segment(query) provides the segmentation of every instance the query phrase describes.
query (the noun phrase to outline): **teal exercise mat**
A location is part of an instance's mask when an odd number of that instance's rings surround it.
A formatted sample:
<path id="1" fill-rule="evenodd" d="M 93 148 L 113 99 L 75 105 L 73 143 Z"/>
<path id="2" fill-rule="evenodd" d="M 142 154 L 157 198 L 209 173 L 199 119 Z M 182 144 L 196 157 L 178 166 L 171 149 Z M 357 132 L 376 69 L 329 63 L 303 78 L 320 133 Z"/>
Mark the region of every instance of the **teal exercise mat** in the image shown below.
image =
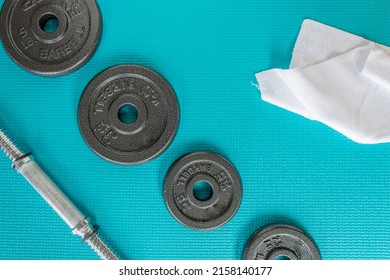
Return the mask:
<path id="1" fill-rule="evenodd" d="M 261 101 L 254 74 L 269 68 L 288 68 L 294 44 L 303 19 L 310 18 L 389 46 L 390 7 L 387 0 L 367 1 L 290 1 L 286 0 L 266 1 L 202 1 L 156 1 L 109 1 L 99 0 L 103 20 L 103 32 L 100 46 L 90 62 L 77 72 L 58 78 L 46 78 L 33 75 L 18 67 L 0 46 L 0 80 L 1 84 L 0 123 L 20 143 L 35 154 L 37 160 L 76 204 L 99 224 L 107 240 L 127 259 L 240 259 L 246 241 L 254 231 L 271 223 L 287 223 L 302 229 L 315 241 L 324 259 L 390 259 L 390 206 L 389 170 L 390 144 L 374 145 L 358 145 L 320 123 L 307 121 L 301 117 Z M 77 105 L 83 89 L 96 74 L 111 66 L 124 63 L 145 65 L 162 74 L 172 85 L 180 101 L 181 119 L 178 133 L 170 148 L 158 158 L 144 165 L 130 167 L 114 165 L 99 158 L 85 144 L 77 126 Z M 178 223 L 168 212 L 162 196 L 164 177 L 171 164 L 182 155 L 195 150 L 213 151 L 229 159 L 240 173 L 243 185 L 243 199 L 240 209 L 230 222 L 217 230 L 202 232 L 191 230 Z M 0 157 L 0 259 L 97 259 L 96 255 L 76 237 L 22 177 L 14 172 L 5 156 Z"/>

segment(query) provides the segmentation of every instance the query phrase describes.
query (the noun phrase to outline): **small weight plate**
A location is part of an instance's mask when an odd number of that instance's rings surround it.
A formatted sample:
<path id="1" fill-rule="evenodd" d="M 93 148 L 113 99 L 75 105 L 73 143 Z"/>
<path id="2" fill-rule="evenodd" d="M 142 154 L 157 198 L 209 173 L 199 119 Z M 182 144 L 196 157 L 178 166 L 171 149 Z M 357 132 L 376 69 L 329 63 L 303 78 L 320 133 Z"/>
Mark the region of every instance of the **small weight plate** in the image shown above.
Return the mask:
<path id="1" fill-rule="evenodd" d="M 81 68 L 91 57 L 97 48 L 101 35 L 101 16 L 96 0 L 6 0 L 2 8 L 0 18 L 0 34 L 5 49 L 12 59 L 23 68 L 35 74 L 46 76 L 58 76 L 67 74 Z"/>
<path id="2" fill-rule="evenodd" d="M 243 260 L 276 260 L 280 259 L 293 260 L 319 260 L 321 259 L 319 251 L 313 242 L 300 230 L 294 227 L 285 225 L 274 225 L 258 231 L 252 235 L 247 244 L 243 256 Z"/>
<path id="3" fill-rule="evenodd" d="M 186 155 L 175 162 L 167 173 L 164 184 L 164 197 L 167 207 L 175 219 L 187 227 L 199 230 L 209 230 L 217 228 L 228 222 L 236 213 L 240 205 L 242 197 L 242 186 L 240 177 L 237 171 L 232 164 L 222 157 L 216 154 L 208 152 L 197 152 Z M 200 183 L 205 183 L 210 189 L 209 194 L 201 198 L 196 195 L 195 188 Z"/>
<path id="4" fill-rule="evenodd" d="M 177 130 L 179 119 L 179 108 L 176 96 L 169 83 L 156 73 L 145 67 L 134 65 L 120 65 L 108 69 L 97 75 L 87 86 L 80 100 L 78 112 L 79 127 L 86 142 L 93 151 L 103 158 L 111 162 L 124 165 L 142 164 L 153 159 L 165 151 L 173 140 Z M 127 107 L 133 110 L 133 119 L 129 121 L 121 118 L 121 111 Z"/>

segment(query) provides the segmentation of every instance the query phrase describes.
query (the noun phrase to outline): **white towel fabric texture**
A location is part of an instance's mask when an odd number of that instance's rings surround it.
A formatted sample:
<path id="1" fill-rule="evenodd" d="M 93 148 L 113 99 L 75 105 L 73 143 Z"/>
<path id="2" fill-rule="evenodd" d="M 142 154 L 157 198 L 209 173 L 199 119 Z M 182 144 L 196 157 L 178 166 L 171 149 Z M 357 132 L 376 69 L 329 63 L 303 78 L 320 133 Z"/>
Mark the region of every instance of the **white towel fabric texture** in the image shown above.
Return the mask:
<path id="1" fill-rule="evenodd" d="M 390 142 L 390 48 L 351 34 L 311 20 L 304 20 L 295 47 L 289 70 L 273 69 L 256 74 L 263 100 L 312 120 L 321 122 L 338 131 L 354 141 L 363 144 L 373 144 Z"/>

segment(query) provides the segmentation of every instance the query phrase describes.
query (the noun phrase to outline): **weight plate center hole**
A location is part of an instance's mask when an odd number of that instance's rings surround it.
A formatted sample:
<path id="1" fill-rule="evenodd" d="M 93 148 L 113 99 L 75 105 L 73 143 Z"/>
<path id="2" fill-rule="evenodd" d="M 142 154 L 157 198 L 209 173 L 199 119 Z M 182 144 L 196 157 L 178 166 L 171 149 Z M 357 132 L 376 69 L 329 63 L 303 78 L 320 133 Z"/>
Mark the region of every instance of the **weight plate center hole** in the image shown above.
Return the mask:
<path id="1" fill-rule="evenodd" d="M 124 124 L 129 125 L 135 123 L 138 118 L 138 111 L 136 107 L 134 105 L 130 104 L 126 104 L 122 106 L 121 106 L 118 112 L 118 117 L 120 121 Z"/>
<path id="2" fill-rule="evenodd" d="M 277 260 L 291 260 L 288 256 L 282 255 L 278 256 L 274 259 Z"/>
<path id="3" fill-rule="evenodd" d="M 193 193 L 195 198 L 200 201 L 207 201 L 211 199 L 213 195 L 213 188 L 211 184 L 209 182 L 205 181 L 200 181 L 196 183 L 193 188 Z"/>
<path id="4" fill-rule="evenodd" d="M 59 27 L 59 21 L 57 17 L 53 14 L 49 13 L 42 16 L 39 21 L 39 26 L 42 31 L 46 33 L 54 33 Z"/>

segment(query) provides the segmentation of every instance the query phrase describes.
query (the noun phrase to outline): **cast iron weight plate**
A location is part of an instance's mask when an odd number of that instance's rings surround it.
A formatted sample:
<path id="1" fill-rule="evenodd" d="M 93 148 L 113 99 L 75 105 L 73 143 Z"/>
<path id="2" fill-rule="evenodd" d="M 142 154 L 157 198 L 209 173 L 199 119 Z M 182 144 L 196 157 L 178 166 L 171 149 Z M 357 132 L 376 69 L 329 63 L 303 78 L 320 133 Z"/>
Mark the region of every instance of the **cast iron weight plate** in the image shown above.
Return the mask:
<path id="1" fill-rule="evenodd" d="M 0 18 L 0 35 L 5 49 L 11 58 L 23 68 L 35 74 L 46 76 L 58 76 L 68 74 L 82 67 L 93 55 L 99 43 L 101 35 L 101 16 L 96 0 L 6 0 L 2 8 Z M 46 27 L 52 22 L 52 30 Z"/>
<path id="2" fill-rule="evenodd" d="M 131 165 L 142 164 L 155 158 L 167 149 L 175 137 L 179 121 L 179 105 L 175 94 L 168 82 L 155 72 L 145 67 L 134 65 L 120 65 L 108 69 L 94 77 L 84 91 L 79 104 L 78 115 L 79 127 L 86 142 L 93 151 L 103 158 L 111 162 L 124 165 Z M 120 116 L 121 110 L 127 107 L 131 108 L 136 112 L 132 122 L 123 122 Z"/>
<path id="3" fill-rule="evenodd" d="M 242 198 L 242 186 L 240 177 L 234 166 L 224 158 L 216 154 L 208 152 L 196 152 L 187 155 L 176 161 L 171 167 L 166 176 L 164 184 L 164 198 L 168 209 L 176 220 L 188 227 L 199 230 L 209 230 L 217 228 L 228 222 L 235 214 L 239 208 Z M 204 200 L 199 200 L 194 193 L 194 188 L 198 182 L 207 182 L 212 189 L 211 196 Z"/>
<path id="4" fill-rule="evenodd" d="M 276 260 L 280 258 L 295 260 L 319 260 L 321 259 L 319 251 L 313 242 L 300 230 L 294 227 L 286 225 L 274 225 L 258 231 L 252 235 L 247 244 L 243 256 L 243 260 Z"/>

